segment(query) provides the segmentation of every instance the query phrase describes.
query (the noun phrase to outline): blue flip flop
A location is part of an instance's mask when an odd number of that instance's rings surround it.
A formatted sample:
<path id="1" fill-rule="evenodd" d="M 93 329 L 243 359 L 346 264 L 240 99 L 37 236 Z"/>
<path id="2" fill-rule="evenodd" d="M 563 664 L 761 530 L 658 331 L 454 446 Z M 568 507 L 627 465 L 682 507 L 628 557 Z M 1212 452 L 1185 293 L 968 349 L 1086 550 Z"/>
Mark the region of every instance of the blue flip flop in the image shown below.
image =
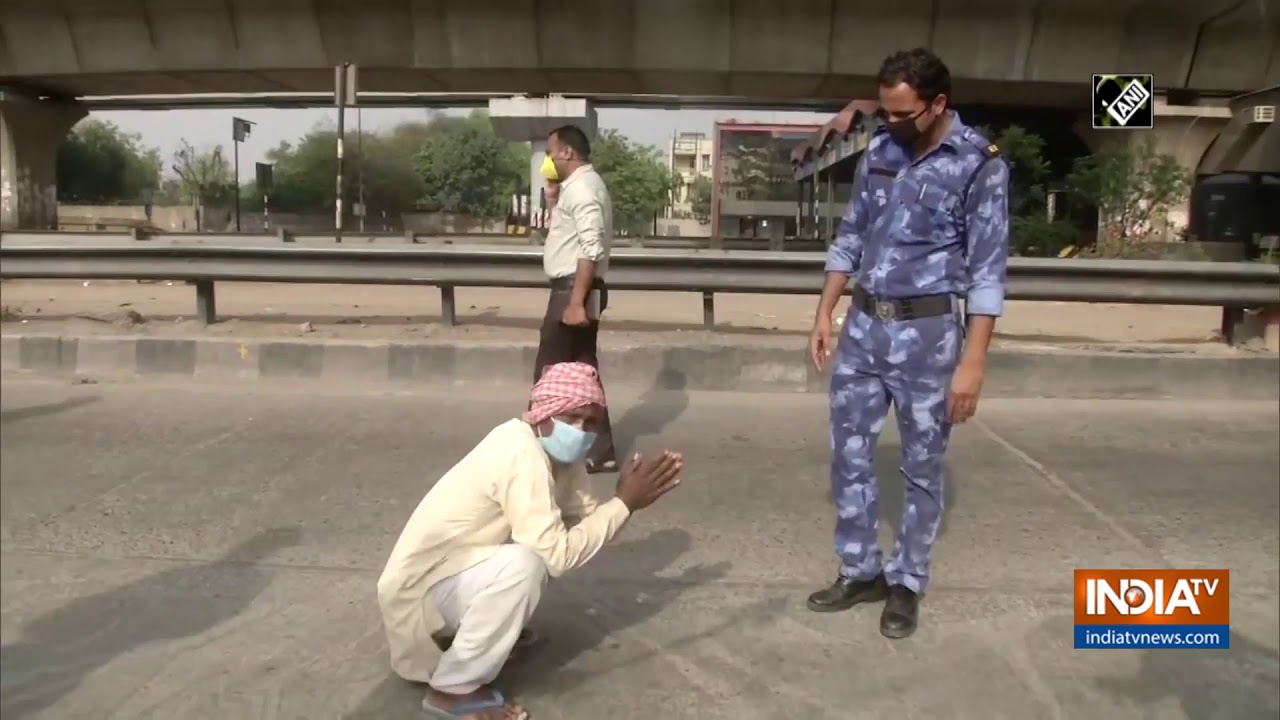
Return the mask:
<path id="1" fill-rule="evenodd" d="M 430 703 L 430 694 L 422 700 L 422 708 L 429 716 L 445 720 L 463 717 L 469 714 L 489 710 L 501 709 L 507 706 L 505 696 L 495 688 L 491 697 L 485 700 L 479 700 L 457 705 L 449 709 L 437 707 Z M 527 711 L 520 716 L 527 719 Z"/>

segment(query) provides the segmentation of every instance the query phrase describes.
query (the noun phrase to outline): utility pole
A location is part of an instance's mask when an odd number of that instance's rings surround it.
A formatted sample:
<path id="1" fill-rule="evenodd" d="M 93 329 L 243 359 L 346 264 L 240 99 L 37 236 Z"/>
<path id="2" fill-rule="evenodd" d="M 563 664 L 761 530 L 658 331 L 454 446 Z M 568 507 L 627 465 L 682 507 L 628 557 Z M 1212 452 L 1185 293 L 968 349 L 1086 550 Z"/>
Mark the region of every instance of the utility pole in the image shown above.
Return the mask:
<path id="1" fill-rule="evenodd" d="M 364 194 L 364 169 L 365 165 L 362 147 L 363 138 L 362 125 L 362 109 L 356 101 L 357 119 L 357 147 L 358 197 L 356 212 L 359 224 L 359 229 L 362 234 L 365 230 L 365 218 L 366 212 Z"/>
<path id="2" fill-rule="evenodd" d="M 235 185 L 235 224 L 237 232 L 241 232 L 241 200 L 238 152 L 239 144 L 245 140 L 251 133 L 251 128 L 255 123 L 233 116 L 233 134 Z"/>
<path id="3" fill-rule="evenodd" d="M 337 162 L 335 208 L 335 241 L 341 244 L 343 228 L 343 178 L 345 123 L 345 110 L 348 104 L 353 104 L 358 94 L 357 83 L 358 68 L 354 63 L 345 62 L 335 67 L 335 103 L 338 109 L 337 136 Z"/>

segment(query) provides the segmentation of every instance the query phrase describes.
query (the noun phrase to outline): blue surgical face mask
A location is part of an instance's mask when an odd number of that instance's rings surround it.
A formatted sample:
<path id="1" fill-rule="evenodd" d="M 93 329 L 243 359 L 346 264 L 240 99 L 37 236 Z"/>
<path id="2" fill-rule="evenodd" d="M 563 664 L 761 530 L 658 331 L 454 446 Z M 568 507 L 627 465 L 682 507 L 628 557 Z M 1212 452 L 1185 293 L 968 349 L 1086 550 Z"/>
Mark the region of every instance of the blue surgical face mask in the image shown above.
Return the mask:
<path id="1" fill-rule="evenodd" d="M 583 461 L 596 438 L 596 433 L 591 433 L 557 419 L 553 419 L 553 431 L 549 437 L 540 437 L 539 439 L 546 453 L 555 461 L 562 464 L 571 465 Z"/>

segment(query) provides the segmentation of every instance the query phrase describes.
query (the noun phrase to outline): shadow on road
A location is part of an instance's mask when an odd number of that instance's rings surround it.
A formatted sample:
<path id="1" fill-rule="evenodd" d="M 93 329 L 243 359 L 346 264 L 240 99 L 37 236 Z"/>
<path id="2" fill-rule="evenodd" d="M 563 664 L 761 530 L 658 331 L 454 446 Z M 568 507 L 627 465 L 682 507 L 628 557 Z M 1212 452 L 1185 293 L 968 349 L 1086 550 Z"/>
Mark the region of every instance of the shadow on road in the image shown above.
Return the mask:
<path id="1" fill-rule="evenodd" d="M 514 699 L 525 702 L 536 697 L 567 692 L 591 676 L 587 672 L 566 667 L 585 653 L 619 646 L 618 634 L 655 617 L 688 590 L 723 578 L 731 568 L 729 562 L 691 566 L 672 576 L 658 576 L 691 547 L 691 534 L 678 528 L 656 531 L 643 538 L 607 546 L 589 564 L 578 571 L 549 584 L 531 625 L 547 640 L 525 660 L 513 662 L 496 683 Z M 345 717 L 349 720 L 367 720 L 405 715 L 418 707 L 425 689 L 391 675 L 364 698 L 359 707 Z M 735 615 L 723 621 L 725 631 L 745 620 Z"/>
<path id="2" fill-rule="evenodd" d="M 271 582 L 272 572 L 256 565 L 278 551 L 298 544 L 301 534 L 295 527 L 263 531 L 234 547 L 215 562 L 174 568 L 129 583 L 121 587 L 76 600 L 30 622 L 22 629 L 20 641 L 0 649 L 0 714 L 7 720 L 18 720 L 48 708 L 76 689 L 86 676 L 120 656 L 151 642 L 196 636 L 244 611 Z"/>
<path id="3" fill-rule="evenodd" d="M 689 405 L 686 374 L 665 364 L 651 385 L 639 399 L 636 405 L 629 408 L 613 425 L 614 440 L 618 458 L 627 458 L 636 448 L 636 443 L 640 438 L 659 434 L 686 411 Z"/>
<path id="4" fill-rule="evenodd" d="M 64 399 L 56 402 L 8 410 L 0 411 L 0 424 L 8 424 L 34 418 L 47 416 L 71 410 L 99 401 L 100 397 L 92 395 Z"/>

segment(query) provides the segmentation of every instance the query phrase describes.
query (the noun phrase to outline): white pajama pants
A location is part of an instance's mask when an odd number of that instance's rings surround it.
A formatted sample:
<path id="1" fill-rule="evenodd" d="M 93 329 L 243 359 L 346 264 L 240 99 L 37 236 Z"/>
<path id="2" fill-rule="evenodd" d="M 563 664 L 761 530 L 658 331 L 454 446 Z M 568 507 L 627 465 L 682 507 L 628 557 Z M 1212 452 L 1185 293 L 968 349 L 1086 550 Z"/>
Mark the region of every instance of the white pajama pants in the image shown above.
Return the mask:
<path id="1" fill-rule="evenodd" d="M 504 544 L 490 558 L 458 574 L 440 581 L 431 588 L 429 595 L 445 623 L 445 633 L 454 636 L 451 647 L 443 654 L 429 684 L 438 691 L 453 694 L 466 694 L 494 681 L 507 660 L 521 632 L 535 611 L 548 576 L 544 561 L 528 547 L 518 544 Z"/>

